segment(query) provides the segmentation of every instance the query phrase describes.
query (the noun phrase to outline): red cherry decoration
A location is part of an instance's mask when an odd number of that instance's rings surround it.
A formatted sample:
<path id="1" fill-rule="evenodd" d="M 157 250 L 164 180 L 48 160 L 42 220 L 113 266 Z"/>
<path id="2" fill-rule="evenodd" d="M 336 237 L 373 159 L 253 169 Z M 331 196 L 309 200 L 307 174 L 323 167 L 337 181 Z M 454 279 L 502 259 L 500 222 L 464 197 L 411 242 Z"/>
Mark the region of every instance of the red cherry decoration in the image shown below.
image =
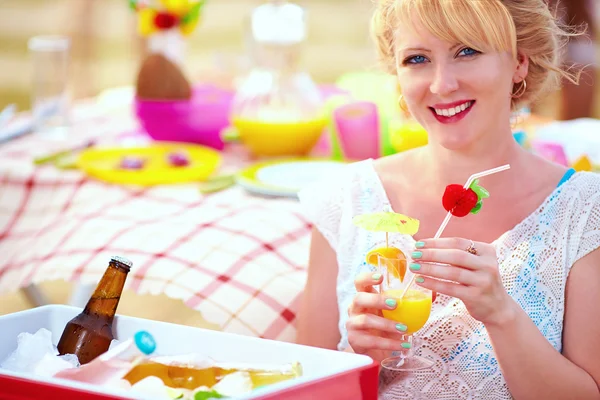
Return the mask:
<path id="1" fill-rule="evenodd" d="M 442 198 L 442 202 L 444 209 L 456 217 L 463 217 L 469 214 L 473 208 L 477 205 L 479 199 L 476 193 L 471 188 L 466 189 L 462 186 L 457 184 L 452 184 L 447 186 Z"/>
<path id="2" fill-rule="evenodd" d="M 442 198 L 442 205 L 446 211 L 451 211 L 455 206 L 458 200 L 462 194 L 465 189 L 461 185 L 455 184 L 451 184 L 446 187 L 444 194 Z"/>
<path id="3" fill-rule="evenodd" d="M 156 14 L 154 19 L 154 23 L 157 28 L 162 29 L 169 29 L 173 27 L 177 24 L 178 20 L 177 16 L 167 12 L 161 11 Z"/>

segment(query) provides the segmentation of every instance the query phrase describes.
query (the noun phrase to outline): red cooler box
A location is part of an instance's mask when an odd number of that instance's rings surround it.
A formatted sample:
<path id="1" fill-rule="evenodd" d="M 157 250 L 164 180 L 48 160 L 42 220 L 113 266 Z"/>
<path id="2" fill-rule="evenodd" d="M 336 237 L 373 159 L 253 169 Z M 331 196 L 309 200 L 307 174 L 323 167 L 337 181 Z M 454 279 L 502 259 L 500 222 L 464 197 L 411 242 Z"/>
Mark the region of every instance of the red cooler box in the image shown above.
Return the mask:
<path id="1" fill-rule="evenodd" d="M 266 387 L 237 399 L 242 400 L 273 400 L 277 399 L 302 400 L 324 399 L 331 400 L 376 400 L 378 385 L 378 365 L 366 356 L 315 348 L 293 344 L 178 325 L 124 316 L 116 316 L 114 326 L 116 339 L 127 339 L 140 330 L 146 330 L 153 335 L 157 343 L 156 355 L 178 355 L 188 353 L 199 353 L 223 362 L 283 364 L 299 361 L 302 365 L 304 375 L 299 378 Z M 27 374 L 19 374 L 0 369 L 0 399 L 34 399 L 57 398 L 85 400 L 116 399 L 132 399 L 139 398 L 124 390 L 111 390 L 101 387 L 52 378 L 42 378 Z M 0 360 L 4 360 L 17 346 L 17 335 L 22 332 L 34 333 L 42 327 L 52 331 L 54 345 L 57 343 L 66 323 L 82 310 L 78 308 L 60 305 L 49 305 L 0 317 Z"/>

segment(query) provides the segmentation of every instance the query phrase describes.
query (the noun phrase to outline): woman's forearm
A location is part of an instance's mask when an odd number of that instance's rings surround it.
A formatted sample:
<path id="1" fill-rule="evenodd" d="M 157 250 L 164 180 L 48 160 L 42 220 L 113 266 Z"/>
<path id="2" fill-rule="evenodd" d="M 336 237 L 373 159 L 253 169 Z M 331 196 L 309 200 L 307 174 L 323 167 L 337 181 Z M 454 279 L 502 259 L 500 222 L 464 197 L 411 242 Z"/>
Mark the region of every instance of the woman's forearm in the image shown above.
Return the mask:
<path id="1" fill-rule="evenodd" d="M 524 311 L 514 301 L 511 308 L 507 313 L 501 324 L 496 324 L 486 327 L 498 361 L 511 394 L 515 400 L 536 399 L 582 399 L 589 400 L 600 399 L 600 390 L 593 378 L 584 370 L 573 363 L 561 354 L 555 350 Z"/>

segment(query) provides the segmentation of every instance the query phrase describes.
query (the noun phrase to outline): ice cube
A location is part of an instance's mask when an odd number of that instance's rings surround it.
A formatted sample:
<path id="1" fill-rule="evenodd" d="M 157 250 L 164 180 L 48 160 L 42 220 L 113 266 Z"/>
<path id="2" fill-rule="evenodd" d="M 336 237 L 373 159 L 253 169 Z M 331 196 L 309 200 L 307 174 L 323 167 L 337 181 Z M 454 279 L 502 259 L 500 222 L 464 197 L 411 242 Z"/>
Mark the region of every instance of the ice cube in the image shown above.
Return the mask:
<path id="1" fill-rule="evenodd" d="M 141 395 L 150 397 L 158 399 L 162 399 L 171 400 L 172 398 L 171 394 L 167 387 L 160 378 L 153 376 L 149 376 L 132 385 L 131 391 L 137 395 Z"/>
<path id="2" fill-rule="evenodd" d="M 72 357 L 67 358 L 46 353 L 41 360 L 37 363 L 35 365 L 32 372 L 36 375 L 47 377 L 50 377 L 61 371 L 68 369 L 76 368 L 77 366 L 72 363 L 73 359 L 71 358 L 75 357 L 75 361 L 78 365 L 77 356 L 71 355 Z"/>
<path id="3" fill-rule="evenodd" d="M 20 333 L 17 338 L 17 348 L 0 364 L 0 368 L 15 372 L 33 372 L 38 362 L 43 359 L 46 355 L 55 356 L 58 352 L 52 343 L 52 333 L 46 329 L 42 328 L 34 334 L 26 332 Z"/>
<path id="4" fill-rule="evenodd" d="M 133 387 L 132 386 L 129 381 L 128 381 L 124 379 L 120 379 L 115 381 L 108 383 L 110 384 L 104 385 L 107 386 L 113 387 L 116 389 L 120 389 L 129 390 Z"/>
<path id="5" fill-rule="evenodd" d="M 74 367 L 76 368 L 80 367 L 80 363 L 77 356 L 74 354 L 64 354 L 66 355 L 59 356 L 57 356 L 70 364 Z"/>
<path id="6" fill-rule="evenodd" d="M 109 350 L 110 350 L 114 347 L 120 344 L 122 342 L 118 341 L 120 340 L 114 339 L 110 342 L 109 347 L 108 351 Z"/>
<path id="7" fill-rule="evenodd" d="M 227 375 L 211 388 L 212 390 L 216 391 L 221 395 L 234 397 L 243 395 L 252 391 L 253 385 L 249 373 L 245 371 L 239 371 Z"/>

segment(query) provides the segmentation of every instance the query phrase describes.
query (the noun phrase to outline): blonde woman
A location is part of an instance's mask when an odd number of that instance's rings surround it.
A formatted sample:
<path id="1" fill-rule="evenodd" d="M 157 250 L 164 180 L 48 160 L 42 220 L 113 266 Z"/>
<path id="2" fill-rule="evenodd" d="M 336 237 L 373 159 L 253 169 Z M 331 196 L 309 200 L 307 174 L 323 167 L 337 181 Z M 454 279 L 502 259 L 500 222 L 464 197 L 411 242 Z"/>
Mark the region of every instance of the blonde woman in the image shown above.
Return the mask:
<path id="1" fill-rule="evenodd" d="M 563 33 L 543 0 L 378 0 L 372 28 L 386 70 L 396 75 L 403 92 L 399 103 L 422 124 L 430 136 L 428 146 L 380 159 L 352 163 L 343 174 L 304 190 L 299 197 L 314 225 L 307 282 L 298 322 L 298 343 L 366 354 L 379 361 L 402 348 L 402 325 L 382 318 L 381 310 L 396 307 L 373 288 L 382 280 L 364 260 L 365 254 L 381 237 L 354 227 L 351 221 L 356 214 L 380 211 L 387 207 L 419 219 L 422 225 L 416 237 L 397 235 L 394 244 L 412 258 L 411 270 L 420 276 L 419 284 L 439 293 L 427 324 L 415 336 L 421 343 L 415 352 L 435 362 L 431 369 L 399 374 L 381 369 L 380 399 L 600 399 L 600 175 L 567 170 L 524 151 L 511 137 L 510 112 L 555 89 L 562 78 L 574 79 L 560 68 Z M 508 163 L 512 169 L 480 180 L 492 194 L 479 214 L 452 219 L 440 240 L 431 239 L 445 216 L 440 197 L 449 183 L 463 184 L 472 173 Z M 467 252 L 472 242 L 476 251 Z"/>

